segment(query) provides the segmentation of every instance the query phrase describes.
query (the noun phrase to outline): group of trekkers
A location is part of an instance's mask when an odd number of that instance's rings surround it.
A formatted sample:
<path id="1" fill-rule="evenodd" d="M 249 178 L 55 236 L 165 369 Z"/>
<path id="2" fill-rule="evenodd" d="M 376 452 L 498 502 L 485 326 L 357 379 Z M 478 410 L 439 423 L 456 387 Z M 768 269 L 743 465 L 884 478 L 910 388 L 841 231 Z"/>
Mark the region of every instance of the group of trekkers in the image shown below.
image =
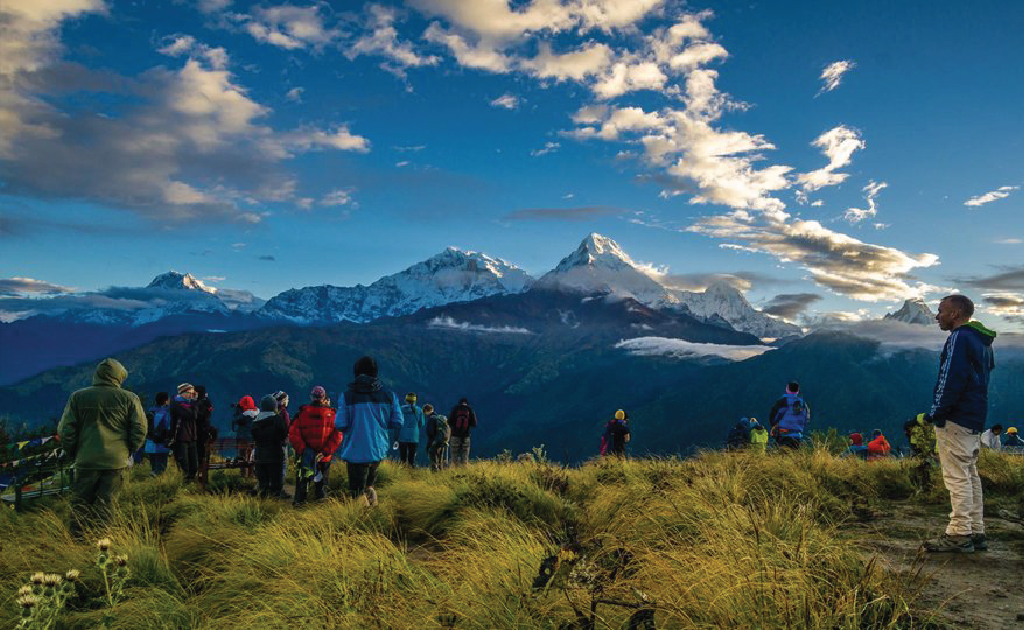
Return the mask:
<path id="1" fill-rule="evenodd" d="M 336 450 L 346 464 L 350 497 L 372 505 L 377 501 L 374 484 L 379 466 L 393 444 L 406 464 L 414 463 L 420 428 L 427 424 L 432 469 L 442 467 L 444 448 L 451 447 L 456 466 L 468 462 L 470 429 L 477 425 L 476 415 L 463 398 L 448 418 L 437 414 L 430 404 L 418 409 L 415 394 L 408 394 L 405 405 L 378 380 L 378 364 L 366 355 L 354 364 L 354 378 L 337 410 L 331 407 L 323 387 L 313 387 L 308 405 L 301 406 L 294 420 L 289 419 L 287 394 L 280 392 L 262 397 L 258 408 L 251 396 L 240 401 L 235 428 L 241 444 L 251 440 L 260 493 L 271 496 L 280 492 L 286 460 L 283 444 L 288 439 L 295 450 L 298 469 L 296 503 L 304 501 L 311 481 L 317 498 L 323 497 L 331 460 Z M 148 421 L 138 396 L 122 388 L 128 371 L 115 359 L 106 359 L 97 366 L 92 386 L 72 393 L 57 429 L 63 448 L 75 460 L 76 476 L 72 490 L 72 531 L 81 532 L 80 521 L 106 513 L 124 481 L 133 456 L 144 444 L 156 470 L 165 468 L 168 452 L 172 452 L 187 481 L 194 478 L 213 429 L 209 421 L 213 406 L 203 389 L 183 382 L 172 402 L 167 395 L 159 395 L 152 416 L 151 444 L 147 445 Z M 953 507 L 944 535 L 924 543 L 926 551 L 970 553 L 988 549 L 984 523 L 982 488 L 976 463 L 982 446 L 1020 448 L 1021 440 L 1014 429 L 1001 444 L 999 425 L 985 431 L 989 376 L 995 364 L 991 345 L 997 334 L 972 319 L 974 304 L 965 295 L 955 294 L 941 299 L 936 319 L 941 329 L 950 333 L 944 345 L 930 411 L 918 415 L 906 427 L 914 451 L 927 463 L 935 451 Z M 794 381 L 770 411 L 768 430 L 749 417 L 737 424 L 735 444 L 755 445 L 761 451 L 772 436 L 782 451 L 800 447 L 812 413 Z M 619 409 L 607 424 L 601 447 L 602 454 L 623 456 L 630 434 L 627 414 Z M 871 445 L 885 458 L 889 445 L 878 430 L 866 447 L 866 459 L 872 456 Z"/>
<path id="2" fill-rule="evenodd" d="M 728 450 L 743 450 L 748 449 L 761 453 L 765 453 L 771 439 L 779 449 L 798 449 L 803 441 L 811 419 L 811 408 L 800 394 L 800 384 L 796 381 L 791 381 L 787 385 L 783 396 L 774 403 L 769 413 L 770 428 L 766 429 L 755 417 L 741 418 L 731 429 L 727 438 L 726 445 Z"/>
<path id="3" fill-rule="evenodd" d="M 379 463 L 395 452 L 400 462 L 414 468 L 422 431 L 427 439 L 426 451 L 431 471 L 447 468 L 449 454 L 453 465 L 462 466 L 469 462 L 470 433 L 477 425 L 477 415 L 465 397 L 459 400 L 448 416 L 437 413 L 432 404 L 417 405 L 417 393 L 407 392 L 404 404 L 399 404 L 398 397 L 380 385 L 376 360 L 366 355 L 354 365 L 354 381 L 343 395 L 340 408 L 333 407 L 326 389 L 318 384 L 310 390 L 310 401 L 290 415 L 288 394 L 280 390 L 261 398 L 258 405 L 253 396 L 245 395 L 233 407 L 232 429 L 236 438 L 236 462 L 245 478 L 255 474 L 259 496 L 289 498 L 283 488 L 290 460 L 295 463 L 295 505 L 302 505 L 310 499 L 310 485 L 316 501 L 326 496 L 331 464 L 336 452 L 346 464 L 351 496 L 364 496 L 370 505 L 378 501 L 374 484 Z M 149 428 L 145 451 L 149 455 L 154 476 L 165 471 L 168 453 L 172 452 L 186 482 L 194 481 L 208 454 L 207 447 L 218 436 L 209 419 L 213 409 L 204 387 L 181 383 L 172 402 L 166 393 L 159 393 L 147 415 Z"/>

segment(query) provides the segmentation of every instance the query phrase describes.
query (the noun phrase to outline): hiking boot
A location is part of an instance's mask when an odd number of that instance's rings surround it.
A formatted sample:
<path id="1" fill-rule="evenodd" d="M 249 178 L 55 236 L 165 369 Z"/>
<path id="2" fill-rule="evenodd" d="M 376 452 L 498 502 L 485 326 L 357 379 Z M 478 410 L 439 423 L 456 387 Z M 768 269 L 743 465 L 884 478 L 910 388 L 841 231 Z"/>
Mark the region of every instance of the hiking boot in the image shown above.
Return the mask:
<path id="1" fill-rule="evenodd" d="M 923 546 L 926 551 L 934 553 L 972 553 L 976 550 L 973 544 L 973 537 L 969 535 L 955 535 L 943 534 L 940 538 L 924 541 Z"/>
<path id="2" fill-rule="evenodd" d="M 376 491 L 373 487 L 367 487 L 365 492 L 365 496 L 367 500 L 369 506 L 376 506 L 378 503 L 378 499 Z"/>
<path id="3" fill-rule="evenodd" d="M 973 534 L 971 537 L 973 546 L 975 551 L 988 551 L 988 544 L 986 536 L 983 532 L 982 534 Z"/>

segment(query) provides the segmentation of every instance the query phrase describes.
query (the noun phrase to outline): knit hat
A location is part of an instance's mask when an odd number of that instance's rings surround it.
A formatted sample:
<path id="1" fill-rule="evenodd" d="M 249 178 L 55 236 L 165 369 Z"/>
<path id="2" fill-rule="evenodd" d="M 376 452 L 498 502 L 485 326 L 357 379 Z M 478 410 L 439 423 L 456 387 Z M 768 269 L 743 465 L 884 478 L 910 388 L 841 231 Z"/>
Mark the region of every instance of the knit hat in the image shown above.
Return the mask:
<path id="1" fill-rule="evenodd" d="M 615 412 L 615 419 L 618 420 L 624 420 L 625 418 L 625 414 L 624 410 L 620 409 Z"/>
<path id="2" fill-rule="evenodd" d="M 758 420 L 754 417 L 749 418 L 750 425 L 755 425 L 759 424 Z"/>
<path id="3" fill-rule="evenodd" d="M 1017 434 L 1018 432 L 1017 428 L 1012 426 L 1007 428 L 1006 433 L 1011 434 Z"/>
<path id="4" fill-rule="evenodd" d="M 853 433 L 848 435 L 848 437 L 851 441 L 853 445 L 862 445 L 863 441 L 863 437 L 861 433 Z"/>
<path id="5" fill-rule="evenodd" d="M 313 388 L 310 393 L 311 400 L 321 400 L 326 398 L 327 394 L 325 388 L 319 385 Z"/>
<path id="6" fill-rule="evenodd" d="M 260 412 L 276 412 L 278 409 L 278 402 L 273 395 L 266 395 L 261 399 L 260 406 Z"/>
<path id="7" fill-rule="evenodd" d="M 417 399 L 417 395 L 413 392 L 408 392 L 405 397 L 405 401 L 409 403 L 415 403 Z"/>
<path id="8" fill-rule="evenodd" d="M 422 410 L 425 414 L 429 414 L 433 413 L 434 409 L 433 405 L 427 403 L 423 405 Z"/>
<path id="9" fill-rule="evenodd" d="M 375 359 L 369 356 L 365 356 L 356 361 L 354 368 L 354 376 L 366 375 L 376 378 L 378 375 L 378 365 Z"/>
<path id="10" fill-rule="evenodd" d="M 195 390 L 194 386 L 188 383 L 182 383 L 177 386 L 177 391 L 178 395 L 182 395 L 190 391 L 194 391 Z"/>
<path id="11" fill-rule="evenodd" d="M 287 407 L 289 399 L 287 393 L 279 390 L 272 395 L 277 402 L 280 407 Z"/>
<path id="12" fill-rule="evenodd" d="M 258 410 L 255 402 L 251 396 L 245 396 L 238 402 L 238 406 L 244 411 Z"/>

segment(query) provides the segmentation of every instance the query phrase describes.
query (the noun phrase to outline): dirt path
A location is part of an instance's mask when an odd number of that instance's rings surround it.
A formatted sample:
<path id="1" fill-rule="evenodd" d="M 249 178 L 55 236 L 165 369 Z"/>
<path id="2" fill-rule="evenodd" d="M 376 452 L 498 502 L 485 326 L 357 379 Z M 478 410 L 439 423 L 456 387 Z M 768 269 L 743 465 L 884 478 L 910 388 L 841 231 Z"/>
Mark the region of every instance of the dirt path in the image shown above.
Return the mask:
<path id="1" fill-rule="evenodd" d="M 983 630 L 1003 630 L 1022 627 L 1025 605 L 1023 571 L 1025 564 L 1022 524 L 1004 519 L 986 517 L 989 551 L 972 554 L 922 554 L 925 563 L 922 573 L 929 580 L 918 601 L 918 610 L 935 612 L 938 620 L 954 628 L 967 628 Z M 870 522 L 856 527 L 856 538 L 867 556 L 875 556 L 893 571 L 902 572 L 917 569 L 916 560 L 922 540 L 935 535 L 946 522 L 947 510 L 936 507 L 925 508 L 894 503 L 891 511 L 881 514 Z"/>

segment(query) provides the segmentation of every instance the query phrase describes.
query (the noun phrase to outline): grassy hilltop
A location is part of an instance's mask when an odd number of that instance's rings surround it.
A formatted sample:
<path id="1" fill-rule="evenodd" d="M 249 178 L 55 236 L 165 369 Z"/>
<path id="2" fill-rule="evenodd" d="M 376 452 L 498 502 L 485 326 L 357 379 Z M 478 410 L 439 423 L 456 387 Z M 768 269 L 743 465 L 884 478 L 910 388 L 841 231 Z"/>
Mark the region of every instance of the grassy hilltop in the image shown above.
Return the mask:
<path id="1" fill-rule="evenodd" d="M 55 627 L 64 628 L 264 628 L 589 628 L 593 612 L 594 628 L 943 628 L 944 618 L 919 600 L 927 578 L 913 560 L 903 571 L 873 560 L 864 524 L 897 505 L 933 515 L 937 531 L 949 506 L 937 472 L 933 489 L 913 496 L 908 462 L 896 459 L 872 464 L 834 456 L 822 449 L 794 454 L 761 456 L 711 452 L 686 460 L 597 461 L 572 470 L 545 463 L 484 462 L 436 474 L 384 464 L 377 487 L 382 502 L 374 509 L 334 499 L 297 511 L 287 502 L 249 498 L 234 473 L 217 474 L 208 495 L 182 485 L 176 472 L 151 481 L 144 466 L 136 469 L 110 528 L 93 532 L 86 542 L 73 542 L 66 529 L 67 502 L 59 499 L 22 515 L 5 508 L 0 516 L 0 626 L 18 626 L 17 592 L 32 572 L 60 573 L 79 568 L 78 593 Z M 1023 485 L 1020 458 L 986 451 L 980 461 L 989 517 L 1003 507 L 1021 513 Z M 119 599 L 108 601 L 94 541 L 105 535 L 113 540 L 112 554 L 127 554 L 128 577 Z M 337 497 L 345 481 L 344 468 L 336 465 L 331 482 Z M 1020 532 L 998 543 L 1021 550 Z"/>

